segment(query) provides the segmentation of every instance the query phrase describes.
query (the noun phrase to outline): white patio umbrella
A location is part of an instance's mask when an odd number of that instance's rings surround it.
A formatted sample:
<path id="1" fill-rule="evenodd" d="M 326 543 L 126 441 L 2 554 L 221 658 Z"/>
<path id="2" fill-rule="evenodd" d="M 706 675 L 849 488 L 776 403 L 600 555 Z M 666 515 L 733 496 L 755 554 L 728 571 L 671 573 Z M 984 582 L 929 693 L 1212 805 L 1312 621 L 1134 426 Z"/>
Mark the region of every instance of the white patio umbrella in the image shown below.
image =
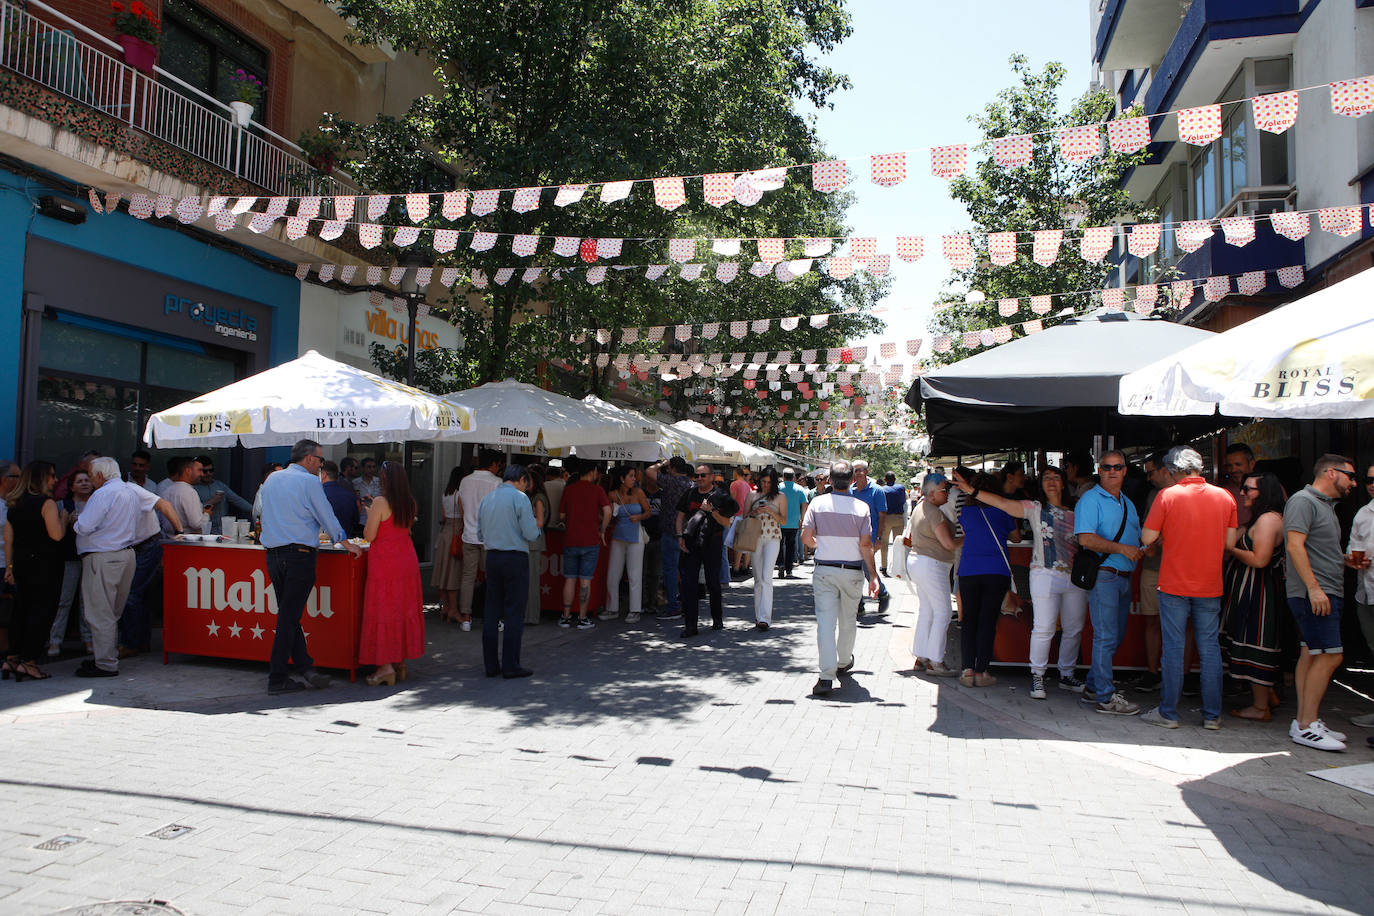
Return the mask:
<path id="1" fill-rule="evenodd" d="M 367 443 L 445 438 L 472 425 L 473 411 L 459 401 L 447 401 L 423 391 L 338 362 L 311 350 L 301 357 L 152 415 L 145 429 L 144 442 L 151 448 L 228 447 L 238 443 L 251 447 L 290 445 L 305 437 L 324 444 Z"/>
<path id="2" fill-rule="evenodd" d="M 586 404 L 614 413 L 618 413 L 656 430 L 656 438 L 652 440 L 609 443 L 589 446 L 579 446 L 573 449 L 578 456 L 592 460 L 652 462 L 679 455 L 691 462 L 696 454 L 696 447 L 693 442 L 671 427 L 645 417 L 636 412 L 605 401 L 593 395 L 588 395 L 582 399 Z"/>
<path id="3" fill-rule="evenodd" d="M 747 465 L 764 465 L 772 462 L 776 457 L 773 452 L 732 437 L 692 420 L 683 420 L 673 424 L 671 428 L 694 439 L 700 440 L 705 444 L 699 450 L 695 460 L 714 460 Z"/>
<path id="4" fill-rule="evenodd" d="M 1374 271 L 1370 269 L 1122 376 L 1118 406 L 1121 413 L 1163 416 L 1221 413 L 1233 417 L 1321 418 L 1342 419 L 1374 417 Z"/>
<path id="5" fill-rule="evenodd" d="M 508 379 L 445 395 L 452 403 L 470 406 L 478 420 L 456 439 L 460 441 L 497 445 L 540 446 L 550 451 L 567 447 L 630 442 L 653 441 L 660 435 L 656 427 L 634 413 L 612 407 L 608 409 L 544 390 L 536 386 Z"/>

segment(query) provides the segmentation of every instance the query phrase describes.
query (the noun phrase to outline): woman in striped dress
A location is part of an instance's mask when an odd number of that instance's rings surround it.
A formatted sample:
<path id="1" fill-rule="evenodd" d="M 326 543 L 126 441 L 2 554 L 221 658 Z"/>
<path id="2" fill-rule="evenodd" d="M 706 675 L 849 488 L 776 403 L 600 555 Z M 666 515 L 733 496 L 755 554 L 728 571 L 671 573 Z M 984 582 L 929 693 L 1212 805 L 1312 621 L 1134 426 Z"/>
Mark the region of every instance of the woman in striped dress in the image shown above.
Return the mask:
<path id="1" fill-rule="evenodd" d="M 1282 614 L 1287 613 L 1284 582 L 1284 535 L 1282 515 L 1285 499 L 1281 484 L 1271 472 L 1247 476 L 1242 485 L 1240 499 L 1251 512 L 1252 523 L 1243 530 L 1235 546 L 1227 549 L 1228 558 L 1224 573 L 1223 624 L 1231 677 L 1251 683 L 1252 705 L 1230 710 L 1232 717 L 1268 722 L 1278 699 L 1274 686 L 1279 675 L 1280 656 L 1279 627 Z"/>

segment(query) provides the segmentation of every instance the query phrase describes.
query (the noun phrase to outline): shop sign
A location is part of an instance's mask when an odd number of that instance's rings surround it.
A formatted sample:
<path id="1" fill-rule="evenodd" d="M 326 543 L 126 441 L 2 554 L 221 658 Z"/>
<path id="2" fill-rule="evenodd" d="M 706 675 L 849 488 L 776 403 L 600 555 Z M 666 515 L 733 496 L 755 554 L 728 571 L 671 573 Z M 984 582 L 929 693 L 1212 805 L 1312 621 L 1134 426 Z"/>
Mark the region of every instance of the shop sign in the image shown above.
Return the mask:
<path id="1" fill-rule="evenodd" d="M 258 340 L 258 319 L 245 309 L 230 309 L 213 306 L 182 296 L 168 293 L 163 300 L 163 317 L 180 315 L 185 319 L 202 325 L 223 337 L 232 337 L 253 342 Z"/>
<path id="2" fill-rule="evenodd" d="M 377 343 L 390 350 L 405 346 L 408 340 L 409 322 L 406 312 L 394 312 L 383 306 L 364 309 L 342 308 L 338 342 L 339 350 L 363 357 L 369 357 L 371 345 Z M 430 317 L 420 316 L 416 323 L 416 336 L 417 350 L 421 352 L 441 348 L 456 349 L 461 346 L 461 336 L 457 328 L 443 321 Z"/>

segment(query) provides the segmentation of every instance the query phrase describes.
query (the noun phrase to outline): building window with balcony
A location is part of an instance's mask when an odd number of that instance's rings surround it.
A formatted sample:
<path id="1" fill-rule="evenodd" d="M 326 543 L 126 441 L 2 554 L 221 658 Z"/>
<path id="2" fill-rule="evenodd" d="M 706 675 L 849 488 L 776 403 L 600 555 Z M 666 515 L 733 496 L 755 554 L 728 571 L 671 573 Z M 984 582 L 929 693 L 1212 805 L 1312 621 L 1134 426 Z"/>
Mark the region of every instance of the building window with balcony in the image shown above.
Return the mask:
<path id="1" fill-rule="evenodd" d="M 1291 139 L 1288 133 L 1276 134 L 1254 130 L 1251 106 L 1245 103 L 1231 104 L 1250 97 L 1288 90 L 1291 85 L 1291 65 L 1288 58 L 1262 60 L 1247 60 L 1218 100 L 1223 104 L 1222 134 L 1217 140 L 1193 154 L 1189 164 L 1192 219 L 1208 219 L 1240 213 L 1254 215 L 1285 209 L 1291 199 Z"/>
<path id="2" fill-rule="evenodd" d="M 269 56 L 267 51 L 239 32 L 186 0 L 164 0 L 163 11 L 164 15 L 162 49 L 160 63 L 163 69 L 204 93 L 226 103 L 236 98 L 232 76 L 239 68 L 257 77 L 264 85 L 261 107 L 265 109 L 270 89 L 268 84 Z"/>

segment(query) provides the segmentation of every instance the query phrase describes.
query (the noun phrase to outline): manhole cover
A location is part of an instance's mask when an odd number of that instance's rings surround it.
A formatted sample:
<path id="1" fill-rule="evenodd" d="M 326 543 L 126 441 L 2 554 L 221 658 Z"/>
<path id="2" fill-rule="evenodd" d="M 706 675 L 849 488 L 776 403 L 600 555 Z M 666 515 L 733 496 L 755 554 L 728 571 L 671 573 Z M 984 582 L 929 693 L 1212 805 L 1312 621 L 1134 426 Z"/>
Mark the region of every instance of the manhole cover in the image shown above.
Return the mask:
<path id="1" fill-rule="evenodd" d="M 165 840 L 175 839 L 192 831 L 193 827 L 182 825 L 171 824 L 158 829 L 148 834 L 148 836 Z"/>
<path id="2" fill-rule="evenodd" d="M 34 848 L 41 850 L 53 851 L 60 850 L 84 841 L 84 837 L 69 835 L 62 835 L 36 845 Z"/>
<path id="3" fill-rule="evenodd" d="M 92 903 L 68 908 L 52 913 L 51 916 L 164 916 L 169 913 L 178 916 L 185 916 L 184 912 L 166 902 L 157 900 L 144 901 L 109 901 Z"/>

